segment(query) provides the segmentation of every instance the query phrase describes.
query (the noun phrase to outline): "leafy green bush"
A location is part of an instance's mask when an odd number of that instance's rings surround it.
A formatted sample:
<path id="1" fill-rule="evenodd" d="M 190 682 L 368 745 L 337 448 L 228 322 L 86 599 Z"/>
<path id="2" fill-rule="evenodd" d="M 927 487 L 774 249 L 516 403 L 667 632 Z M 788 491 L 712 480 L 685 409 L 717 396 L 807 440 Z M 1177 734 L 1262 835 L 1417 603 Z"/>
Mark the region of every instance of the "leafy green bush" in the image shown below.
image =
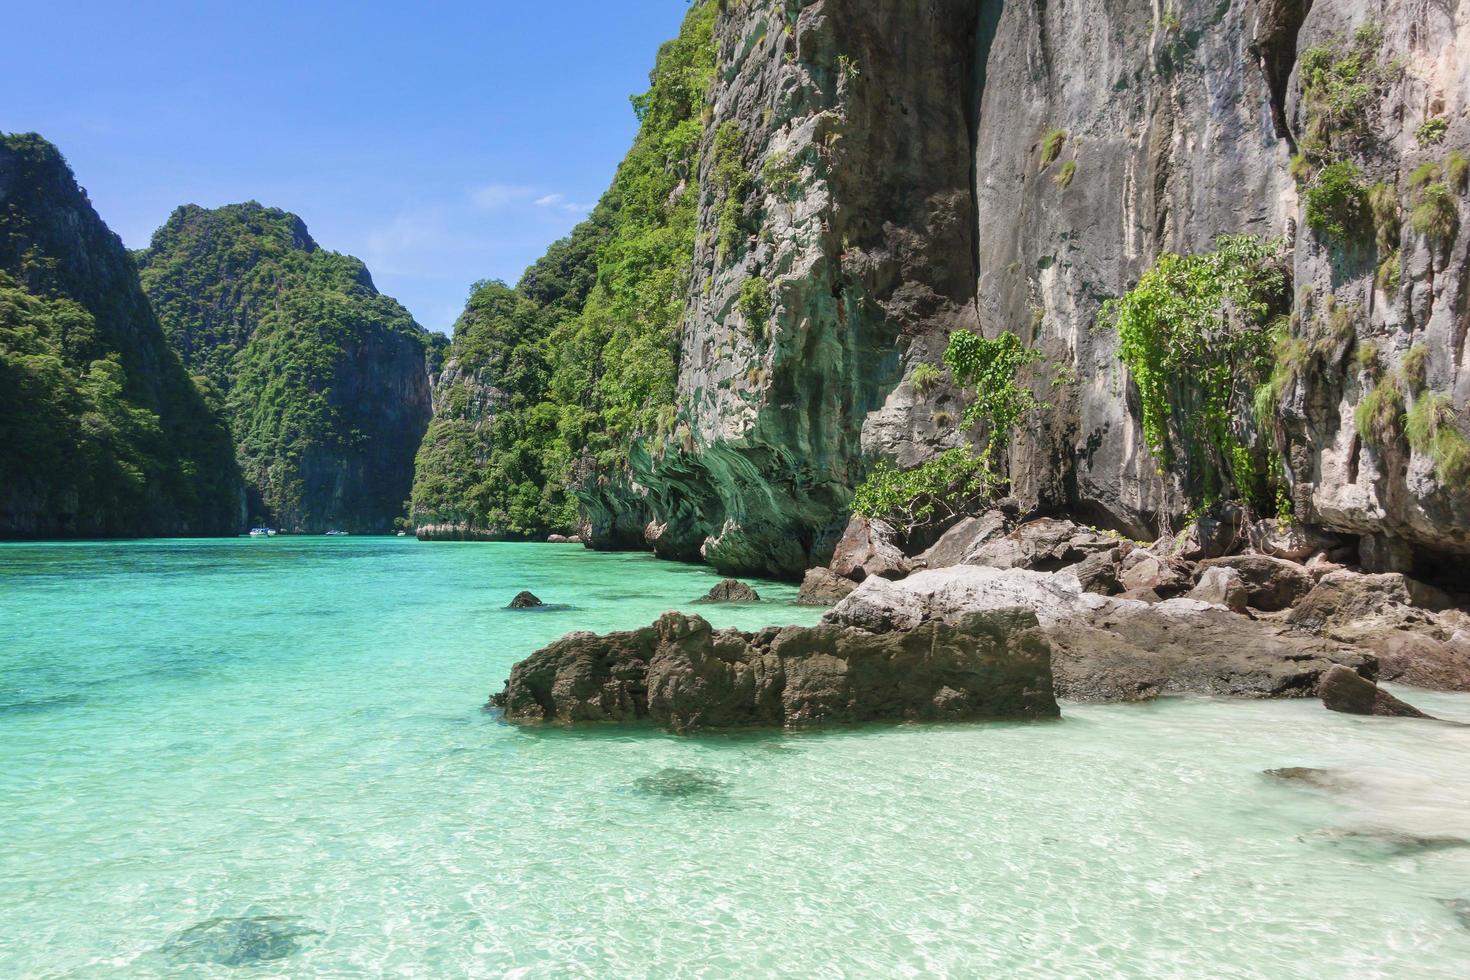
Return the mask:
<path id="1" fill-rule="evenodd" d="M 1175 459 L 1171 446 L 1176 439 L 1204 447 L 1209 471 L 1220 476 L 1240 494 L 1249 495 L 1257 482 L 1255 472 L 1240 472 L 1237 465 L 1244 442 L 1241 423 L 1251 415 L 1252 395 L 1271 372 L 1273 340 L 1271 325 L 1286 304 L 1288 288 L 1281 240 L 1263 241 L 1251 236 L 1220 236 L 1213 252 L 1184 256 L 1166 252 L 1125 297 L 1106 303 L 1099 322 L 1114 327 L 1119 334 L 1120 355 L 1140 393 L 1145 441 L 1163 466 Z M 1177 424 L 1171 437 L 1171 419 Z"/>
<path id="2" fill-rule="evenodd" d="M 1350 43 L 1338 40 L 1331 44 L 1309 48 L 1301 54 L 1299 73 L 1307 122 L 1302 148 L 1307 156 L 1321 158 L 1332 147 L 1365 139 L 1370 131 L 1369 109 L 1372 101 L 1386 83 L 1387 74 L 1376 60 L 1383 36 L 1377 26 L 1369 23 L 1358 29 Z"/>
<path id="3" fill-rule="evenodd" d="M 1416 141 L 1422 146 L 1436 145 L 1442 142 L 1447 132 L 1448 126 L 1448 121 L 1442 117 L 1433 117 L 1422 123 L 1415 132 Z"/>
<path id="4" fill-rule="evenodd" d="M 1070 160 L 1063 163 L 1054 179 L 1057 186 L 1061 189 L 1065 190 L 1070 184 L 1074 178 L 1077 167 L 1076 161 Z"/>
<path id="5" fill-rule="evenodd" d="M 1355 237 L 1360 233 L 1371 210 L 1367 192 L 1358 179 L 1361 171 L 1352 161 L 1338 161 L 1322 168 L 1307 189 L 1305 211 L 1306 222 L 1314 231 L 1340 238 Z"/>
<path id="6" fill-rule="evenodd" d="M 746 279 L 742 285 L 738 303 L 740 309 L 748 324 L 756 331 L 762 331 L 772 311 L 772 302 L 769 283 L 763 277 L 751 277 Z"/>
<path id="7" fill-rule="evenodd" d="M 993 340 L 980 337 L 966 330 L 958 330 L 951 334 L 944 359 L 959 384 L 974 385 L 976 401 L 963 413 L 962 422 L 967 427 L 984 422 L 990 433 L 986 452 L 992 456 L 1008 442 L 1010 429 L 1028 412 L 1040 406 L 1033 392 L 1016 383 L 1017 372 L 1024 366 L 1040 359 L 1040 352 L 1024 346 L 1014 333 L 1006 331 Z"/>
<path id="8" fill-rule="evenodd" d="M 801 164 L 788 153 L 779 152 L 769 156 L 763 165 L 761 173 L 763 183 L 771 193 L 781 197 L 786 197 L 799 186 L 801 177 Z"/>
<path id="9" fill-rule="evenodd" d="M 854 494 L 852 509 L 858 516 L 889 521 L 905 536 L 920 528 L 940 523 L 976 509 L 997 494 L 1001 484 L 994 474 L 987 455 L 975 453 L 966 446 L 946 451 L 927 463 L 907 470 L 897 470 L 884 460 L 876 464 Z"/>

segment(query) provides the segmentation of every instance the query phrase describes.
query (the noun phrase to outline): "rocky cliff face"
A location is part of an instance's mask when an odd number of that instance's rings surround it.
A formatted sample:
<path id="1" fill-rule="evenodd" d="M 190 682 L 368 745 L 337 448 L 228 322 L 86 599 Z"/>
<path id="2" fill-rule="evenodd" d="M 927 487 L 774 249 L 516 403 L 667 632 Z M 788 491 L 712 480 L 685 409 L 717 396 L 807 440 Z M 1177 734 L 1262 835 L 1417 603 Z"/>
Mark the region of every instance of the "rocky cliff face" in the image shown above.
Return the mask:
<path id="1" fill-rule="evenodd" d="M 389 530 L 402 513 L 413 480 L 413 461 L 430 416 L 429 361 L 438 355 L 427 334 L 395 300 L 378 293 L 367 270 L 358 259 L 319 249 L 298 216 L 252 203 L 211 210 L 190 206 L 177 209 L 140 257 L 142 281 L 172 344 L 187 364 L 207 375 L 224 393 L 241 467 L 249 487 L 251 520 L 305 533 L 336 529 L 364 532 Z"/>
<path id="2" fill-rule="evenodd" d="M 132 258 L 95 212 L 57 149 L 36 135 L 0 135 L 0 537 L 208 535 L 237 533 L 243 519 L 241 483 L 217 403 L 196 385 L 167 344 L 140 285 Z"/>
<path id="3" fill-rule="evenodd" d="M 826 560 L 844 521 L 852 487 L 876 457 L 912 466 L 944 448 L 982 439 L 956 423 L 968 395 L 948 381 L 913 383 L 916 366 L 936 363 L 951 330 L 1012 331 L 1044 355 L 1020 377 L 1044 403 L 1012 437 L 1006 468 L 1023 506 L 1073 513 L 1139 537 L 1177 528 L 1204 500 L 1188 466 L 1164 465 L 1143 439 L 1139 393 L 1099 308 L 1128 291 L 1162 254 L 1207 252 L 1222 233 L 1284 239 L 1292 275 L 1291 322 L 1278 342 L 1271 411 L 1238 424 L 1277 454 L 1298 520 L 1360 538 L 1365 565 L 1396 569 L 1470 555 L 1470 458 L 1467 454 L 1465 176 L 1467 67 L 1457 45 L 1470 31 L 1465 10 L 1419 0 L 1234 0 L 1206 7 L 1111 0 L 1051 2 L 790 0 L 778 5 L 726 5 L 714 27 L 720 54 L 701 154 L 699 239 L 679 349 L 678 424 L 668 449 L 633 457 L 633 477 L 590 530 L 625 540 L 636 527 L 661 554 L 705 558 L 725 570 L 790 574 Z"/>

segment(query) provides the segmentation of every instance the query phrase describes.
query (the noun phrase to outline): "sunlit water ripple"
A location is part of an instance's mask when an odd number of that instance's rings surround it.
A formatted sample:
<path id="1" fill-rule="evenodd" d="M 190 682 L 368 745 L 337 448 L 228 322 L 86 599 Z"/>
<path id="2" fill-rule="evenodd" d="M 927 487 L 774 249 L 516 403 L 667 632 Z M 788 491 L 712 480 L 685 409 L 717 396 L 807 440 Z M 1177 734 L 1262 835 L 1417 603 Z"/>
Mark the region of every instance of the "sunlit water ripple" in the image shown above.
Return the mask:
<path id="1" fill-rule="evenodd" d="M 504 726 L 480 707 L 514 661 L 567 630 L 629 628 L 700 596 L 716 579 L 704 569 L 545 545 L 422 545 L 409 539 L 260 540 L 0 546 L 0 976 L 600 976 L 787 975 L 1465 977 L 1470 953 L 1470 871 L 1470 817 L 1470 730 L 1408 720 L 1337 717 L 1316 704 L 1179 700 L 1148 706 L 1066 706 L 1060 724 L 874 727 L 813 734 L 675 738 L 644 730 L 530 733 Z M 819 612 L 791 605 L 792 587 L 758 582 L 765 604 L 700 608 L 718 626 L 814 622 Z M 1349 788 L 1328 793 L 1266 779 L 1261 770 L 1286 766 L 1346 768 Z M 1425 709 L 1470 721 L 1470 697 L 1409 692 Z M 529 614 L 501 608 L 523 587 L 572 609 Z"/>

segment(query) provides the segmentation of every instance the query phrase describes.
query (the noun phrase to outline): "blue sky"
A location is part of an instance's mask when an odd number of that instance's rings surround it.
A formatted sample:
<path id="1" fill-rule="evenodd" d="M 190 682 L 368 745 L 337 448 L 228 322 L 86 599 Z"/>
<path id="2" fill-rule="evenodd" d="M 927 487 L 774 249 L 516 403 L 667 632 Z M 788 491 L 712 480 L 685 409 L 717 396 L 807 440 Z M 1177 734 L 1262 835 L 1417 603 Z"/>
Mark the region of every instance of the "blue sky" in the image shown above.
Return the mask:
<path id="1" fill-rule="evenodd" d="M 251 199 L 297 212 L 322 246 L 362 257 L 382 291 L 398 297 L 427 328 L 448 330 L 477 278 L 515 279 L 552 241 L 568 232 L 606 188 L 637 127 L 627 97 L 645 88 L 659 43 L 676 34 L 687 0 L 610 0 L 281 3 L 58 1 L 10 5 L 5 14 L 6 53 L 0 64 L 0 131 L 37 131 L 61 148 L 105 221 L 133 248 L 144 246 L 175 205 L 214 206 Z"/>

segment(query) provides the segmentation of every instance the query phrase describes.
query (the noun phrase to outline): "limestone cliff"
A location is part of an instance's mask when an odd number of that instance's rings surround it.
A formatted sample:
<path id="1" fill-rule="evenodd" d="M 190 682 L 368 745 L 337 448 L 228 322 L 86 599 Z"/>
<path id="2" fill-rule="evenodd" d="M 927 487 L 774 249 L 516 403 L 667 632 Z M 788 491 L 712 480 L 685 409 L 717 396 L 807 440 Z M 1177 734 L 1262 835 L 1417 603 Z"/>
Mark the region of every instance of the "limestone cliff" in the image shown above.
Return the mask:
<path id="1" fill-rule="evenodd" d="M 207 380 L 191 378 L 169 347 L 140 286 L 136 267 L 118 237 L 105 226 L 56 148 L 35 134 L 0 135 L 0 538 L 236 534 L 242 521 L 242 492 L 228 433 Z"/>
<path id="2" fill-rule="evenodd" d="M 319 248 L 298 216 L 251 202 L 210 210 L 191 205 L 177 209 L 139 257 L 143 285 L 173 346 L 188 366 L 205 374 L 223 391 L 240 464 L 249 488 L 251 521 L 303 532 L 392 530 L 411 489 L 414 457 L 430 416 L 429 360 L 436 356 L 436 345 L 400 304 L 378 292 L 366 267 L 358 259 Z"/>
<path id="3" fill-rule="evenodd" d="M 1204 501 L 1186 466 L 1164 466 L 1142 436 L 1138 390 L 1098 309 L 1129 290 L 1162 254 L 1206 252 L 1221 233 L 1285 239 L 1293 279 L 1291 328 L 1279 347 L 1275 410 L 1252 437 L 1277 446 L 1298 520 L 1362 538 L 1365 564 L 1386 569 L 1470 554 L 1470 465 L 1462 456 L 1470 378 L 1463 364 L 1467 298 L 1464 169 L 1470 77 L 1457 43 L 1470 37 L 1466 11 L 1425 0 L 1232 0 L 1208 6 L 1123 0 L 1064 0 L 1043 4 L 972 0 L 789 0 L 785 4 L 724 4 L 714 27 L 720 54 L 701 151 L 699 235 L 678 352 L 678 424 L 662 452 L 633 453 L 632 475 L 615 500 L 622 535 L 637 524 L 661 554 L 704 558 L 725 570 L 789 574 L 825 561 L 844 522 L 852 488 L 876 457 L 913 465 L 949 446 L 983 438 L 955 424 L 967 395 L 950 383 L 910 384 L 915 366 L 936 363 L 951 330 L 1012 331 L 1045 355 L 1021 377 L 1044 402 L 1010 442 L 1008 468 L 1015 492 L 1029 508 L 1070 512 L 1141 537 L 1175 526 Z M 1313 215 L 1312 204 L 1353 212 L 1350 229 Z"/>

